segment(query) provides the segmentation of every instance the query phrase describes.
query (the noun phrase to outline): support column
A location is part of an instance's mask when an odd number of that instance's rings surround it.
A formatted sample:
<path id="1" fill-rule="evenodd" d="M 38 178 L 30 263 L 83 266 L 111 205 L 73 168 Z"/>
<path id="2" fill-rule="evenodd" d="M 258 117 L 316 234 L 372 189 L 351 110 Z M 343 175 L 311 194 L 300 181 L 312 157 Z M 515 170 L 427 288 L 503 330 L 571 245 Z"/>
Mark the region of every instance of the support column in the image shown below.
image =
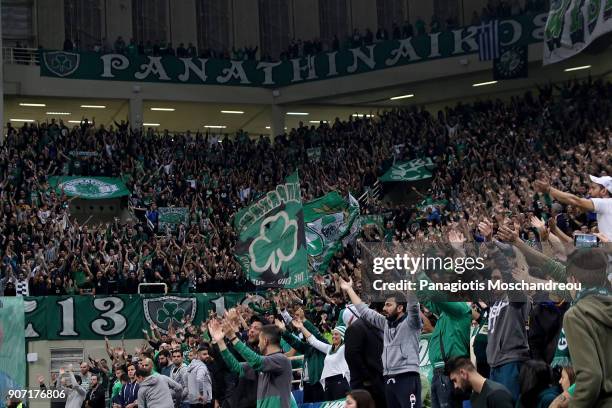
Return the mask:
<path id="1" fill-rule="evenodd" d="M 143 119 L 143 101 L 142 96 L 138 95 L 134 95 L 130 98 L 129 109 L 129 117 L 130 125 L 131 129 L 136 130 L 140 129 L 142 127 Z"/>
<path id="2" fill-rule="evenodd" d="M 285 133 L 285 114 L 286 114 L 285 110 L 282 106 L 274 104 L 275 105 L 271 105 L 271 138 L 273 141 L 275 137 L 281 134 Z"/>

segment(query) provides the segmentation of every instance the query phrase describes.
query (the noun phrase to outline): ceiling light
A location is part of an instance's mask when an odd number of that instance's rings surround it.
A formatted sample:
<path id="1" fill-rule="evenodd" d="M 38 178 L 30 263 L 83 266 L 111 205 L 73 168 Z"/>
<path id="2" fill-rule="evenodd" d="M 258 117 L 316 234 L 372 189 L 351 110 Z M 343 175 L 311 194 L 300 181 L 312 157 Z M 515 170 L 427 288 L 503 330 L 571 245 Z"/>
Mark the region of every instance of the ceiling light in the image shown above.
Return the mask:
<path id="1" fill-rule="evenodd" d="M 107 107 L 104 105 L 82 105 L 79 107 L 84 108 L 99 109 L 103 109 Z"/>
<path id="2" fill-rule="evenodd" d="M 67 112 L 46 112 L 47 115 L 71 115 L 71 113 Z"/>
<path id="3" fill-rule="evenodd" d="M 68 123 L 79 124 L 82 122 L 78 120 L 69 120 Z"/>
<path id="4" fill-rule="evenodd" d="M 23 119 L 11 118 L 10 121 L 15 122 L 34 122 L 34 120 L 32 119 Z"/>
<path id="5" fill-rule="evenodd" d="M 309 115 L 309 113 L 303 112 L 288 112 L 285 114 L 289 115 L 298 116 L 305 116 Z"/>
<path id="6" fill-rule="evenodd" d="M 476 87 L 491 85 L 495 84 L 499 81 L 487 81 L 489 82 L 475 83 L 471 86 Z"/>
<path id="7" fill-rule="evenodd" d="M 205 128 L 218 129 L 224 129 L 227 127 L 224 125 L 204 125 Z"/>
<path id="8" fill-rule="evenodd" d="M 584 65 L 586 66 L 581 66 L 570 68 L 565 69 L 564 71 L 567 72 L 577 71 L 579 70 L 590 69 L 591 67 L 591 65 Z"/>
<path id="9" fill-rule="evenodd" d="M 244 114 L 244 111 L 225 110 L 221 110 L 221 113 L 230 114 Z"/>
<path id="10" fill-rule="evenodd" d="M 404 95 L 392 97 L 391 96 L 390 100 L 396 100 L 408 98 L 414 97 L 414 94 L 406 94 L 408 95 Z"/>
<path id="11" fill-rule="evenodd" d="M 158 123 L 143 123 L 143 126 L 148 126 L 153 127 L 160 126 L 160 124 Z"/>
<path id="12" fill-rule="evenodd" d="M 316 124 L 321 123 L 327 123 L 329 122 L 325 120 L 315 121 L 317 120 L 312 120 L 308 122 L 311 123 Z"/>
<path id="13" fill-rule="evenodd" d="M 151 111 L 175 111 L 175 108 L 160 108 L 156 107 L 154 108 L 150 108 Z"/>
<path id="14" fill-rule="evenodd" d="M 271 129 L 271 127 L 269 126 L 264 127 L 267 129 Z"/>
<path id="15" fill-rule="evenodd" d="M 20 106 L 31 107 L 46 107 L 46 104 L 42 103 L 19 103 Z"/>
<path id="16" fill-rule="evenodd" d="M 362 117 L 371 118 L 375 116 L 374 114 L 364 114 L 357 113 L 350 115 L 354 117 L 358 117 L 360 118 Z"/>

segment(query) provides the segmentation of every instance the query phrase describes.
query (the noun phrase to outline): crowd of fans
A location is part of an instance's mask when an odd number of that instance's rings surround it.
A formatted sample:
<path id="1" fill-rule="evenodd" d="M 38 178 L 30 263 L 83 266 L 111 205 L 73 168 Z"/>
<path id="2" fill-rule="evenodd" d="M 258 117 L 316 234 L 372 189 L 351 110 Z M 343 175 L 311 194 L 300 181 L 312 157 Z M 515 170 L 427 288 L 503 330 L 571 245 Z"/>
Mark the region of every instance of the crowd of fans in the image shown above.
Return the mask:
<path id="1" fill-rule="evenodd" d="M 304 362 L 302 384 L 305 402 L 343 398 L 352 389 L 347 405 L 388 407 L 453 406 L 471 398 L 473 407 L 547 406 L 606 406 L 612 393 L 610 347 L 612 325 L 607 248 L 574 251 L 574 233 L 594 233 L 603 244 L 612 238 L 612 84 L 598 80 L 545 86 L 506 101 L 490 100 L 450 107 L 434 115 L 420 108 L 393 109 L 371 118 L 340 120 L 315 127 L 301 126 L 271 140 L 266 137 L 252 138 L 244 132 L 221 140 L 197 133 L 173 134 L 134 130 L 122 122 L 108 128 L 88 121 L 69 129 L 62 121 L 9 127 L 0 155 L 0 246 L 2 253 L 0 296 L 30 295 L 135 293 L 140 282 L 165 282 L 171 292 L 250 290 L 231 252 L 236 238 L 230 220 L 236 211 L 275 186 L 298 167 L 305 202 L 335 189 L 344 195 L 364 191 L 397 160 L 432 157 L 436 166 L 429 190 L 413 192 L 428 206 L 376 202 L 363 206 L 362 213 L 387 213 L 383 226 L 365 226 L 358 244 L 348 247 L 334 256 L 326 276 L 315 277 L 313 287 L 266 293 L 266 303 L 230 310 L 226 316 L 212 316 L 199 328 L 187 322 L 163 335 L 154 326 L 147 346 L 133 352 L 108 346 L 110 360 L 83 362 L 80 376 L 65 375 L 54 386 L 68 387 L 74 399 L 96 407 L 111 387 L 110 400 L 121 407 L 143 406 L 205 406 L 216 401 L 222 406 L 293 406 L 291 356 L 300 354 Z M 420 307 L 396 293 L 375 310 L 361 301 L 359 284 L 365 255 L 361 241 L 387 241 L 412 245 L 458 243 L 487 255 L 486 277 L 491 279 L 540 281 L 548 279 L 582 283 L 584 290 L 572 296 L 571 308 L 567 294 L 541 293 L 515 301 L 502 292 L 489 299 L 460 298 L 451 303 L 421 299 Z M 48 185 L 50 175 L 121 176 L 132 193 L 128 203 L 137 216 L 124 223 L 78 222 L 69 215 L 71 199 Z M 174 232 L 159 230 L 157 207 L 189 207 L 189 223 Z M 435 370 L 430 384 L 419 375 L 419 333 L 432 332 L 428 356 Z M 307 148 L 321 147 L 320 161 L 308 160 Z M 453 244 L 453 256 L 465 256 L 465 250 Z M 72 151 L 99 152 L 95 155 L 72 155 Z M 453 387 L 464 392 L 451 396 Z M 563 355 L 562 341 L 570 350 Z"/>
<path id="2" fill-rule="evenodd" d="M 198 48 L 191 42 L 186 45 L 182 42 L 175 48 L 171 42 L 164 43 L 156 41 L 144 41 L 136 42 L 133 38 L 128 41 L 120 36 L 112 44 L 106 37 L 92 47 L 91 51 L 102 53 L 114 52 L 130 56 L 142 55 L 163 56 L 170 55 L 182 58 L 193 57 L 240 60 L 283 60 L 313 55 L 327 51 L 334 51 L 371 45 L 375 43 L 392 39 L 396 40 L 459 28 L 460 23 L 457 17 L 450 16 L 441 20 L 435 13 L 428 22 L 418 16 L 413 25 L 408 20 L 404 23 L 394 22 L 390 28 L 380 27 L 375 31 L 368 28 L 364 30 L 356 28 L 344 37 L 335 36 L 328 41 L 316 38 L 307 40 L 293 39 L 285 50 L 278 55 L 258 54 L 259 50 L 258 46 L 250 46 L 228 49 Z M 476 25 L 496 19 L 507 18 L 530 12 L 543 12 L 548 11 L 548 0 L 527 0 L 522 6 L 520 0 L 489 0 L 480 12 L 474 11 L 469 21 L 470 25 Z M 66 38 L 63 47 L 65 51 L 72 51 L 81 48 L 75 39 Z"/>

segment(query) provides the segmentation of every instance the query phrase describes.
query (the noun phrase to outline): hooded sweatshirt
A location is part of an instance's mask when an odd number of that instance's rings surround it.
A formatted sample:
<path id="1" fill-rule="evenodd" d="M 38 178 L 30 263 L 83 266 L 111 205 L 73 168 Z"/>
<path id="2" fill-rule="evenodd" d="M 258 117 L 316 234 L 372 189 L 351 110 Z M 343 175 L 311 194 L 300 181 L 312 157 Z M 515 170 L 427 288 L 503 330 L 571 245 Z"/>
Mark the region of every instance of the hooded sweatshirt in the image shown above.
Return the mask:
<path id="1" fill-rule="evenodd" d="M 65 408 L 81 408 L 82 405 L 85 399 L 86 393 L 85 389 L 80 385 L 78 383 L 73 373 L 69 372 L 70 379 L 72 386 L 72 390 L 68 390 Z"/>
<path id="2" fill-rule="evenodd" d="M 498 367 L 508 363 L 525 361 L 530 358 L 527 329 L 530 306 L 530 302 L 509 302 L 506 295 L 502 300 L 497 301 L 490 309 L 488 327 L 487 360 L 491 368 Z"/>
<path id="3" fill-rule="evenodd" d="M 172 396 L 177 394 L 180 396 L 182 392 L 182 386 L 168 377 L 154 374 L 146 378 L 139 384 L 138 399 L 137 398 L 138 407 L 149 408 L 170 408 L 174 407 L 174 404 Z"/>
<path id="4" fill-rule="evenodd" d="M 207 367 L 200 359 L 193 359 L 186 370 L 188 393 L 186 401 L 191 404 L 196 404 L 201 403 L 206 404 L 212 400 L 212 386 L 211 377 Z M 198 399 L 199 395 L 203 396 L 204 402 Z"/>
<path id="5" fill-rule="evenodd" d="M 594 407 L 608 407 L 612 405 L 612 359 L 610 355 L 612 348 L 612 296 L 589 295 L 582 298 L 565 313 L 563 325 L 572 362 L 576 374 L 575 391 L 569 407 Z"/>
<path id="6" fill-rule="evenodd" d="M 366 304 L 362 303 L 354 306 L 363 319 L 378 329 L 384 331 L 384 347 L 382 356 L 383 368 L 383 375 L 390 376 L 411 372 L 419 373 L 419 336 L 421 331 L 422 325 L 419 314 L 419 307 L 418 303 L 408 305 L 407 314 L 392 322 L 390 322 L 382 315 L 371 309 L 370 310 Z"/>

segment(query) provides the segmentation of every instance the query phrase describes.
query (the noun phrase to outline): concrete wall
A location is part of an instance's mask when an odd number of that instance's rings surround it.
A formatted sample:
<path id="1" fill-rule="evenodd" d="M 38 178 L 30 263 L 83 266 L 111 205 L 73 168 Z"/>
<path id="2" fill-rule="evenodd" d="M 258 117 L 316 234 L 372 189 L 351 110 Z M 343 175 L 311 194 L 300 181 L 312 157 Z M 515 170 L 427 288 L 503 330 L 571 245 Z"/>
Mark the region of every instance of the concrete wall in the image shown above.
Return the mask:
<path id="1" fill-rule="evenodd" d="M 50 378 L 50 371 L 51 348 L 83 348 L 85 359 L 89 354 L 93 359 L 108 358 L 103 340 L 64 340 L 62 341 L 34 341 L 27 343 L 28 353 L 38 353 L 38 360 L 33 363 L 28 363 L 27 369 L 28 375 L 27 380 L 28 389 L 38 389 L 37 375 L 43 375 L 48 386 Z M 129 352 L 133 354 L 135 348 L 142 346 L 142 340 L 125 340 L 125 346 Z M 30 408 L 50 408 L 50 403 L 39 399 L 30 403 Z M 121 342 L 115 341 L 111 341 L 111 345 L 119 346 Z M 78 372 L 78 367 L 74 367 L 75 372 Z"/>
<path id="2" fill-rule="evenodd" d="M 293 38 L 305 40 L 320 37 L 319 10 L 319 0 L 292 0 L 293 22 Z"/>
<path id="3" fill-rule="evenodd" d="M 37 0 L 35 4 L 37 25 L 36 30 L 39 44 L 46 48 L 55 49 L 62 49 L 64 41 L 64 0 Z"/>
<path id="4" fill-rule="evenodd" d="M 259 29 L 259 11 L 258 2 L 254 0 L 230 0 L 232 4 L 233 15 L 232 24 L 233 35 L 234 41 L 234 45 L 238 48 L 246 46 L 259 46 L 260 42 Z"/>
<path id="5" fill-rule="evenodd" d="M 104 14 L 103 34 L 107 39 L 109 44 L 113 44 L 118 36 L 122 36 L 125 42 L 128 43 L 133 36 L 132 13 L 132 0 L 104 0 L 104 6 L 103 10 Z"/>
<path id="6" fill-rule="evenodd" d="M 367 28 L 369 28 L 375 32 L 378 25 L 377 8 L 376 0 L 350 0 L 347 2 L 349 9 L 349 28 L 353 31 L 356 27 L 362 31 Z"/>
<path id="7" fill-rule="evenodd" d="M 175 49 L 180 43 L 184 43 L 186 47 L 191 42 L 197 44 L 196 8 L 195 0 L 171 1 L 170 12 L 170 19 L 171 41 Z"/>

